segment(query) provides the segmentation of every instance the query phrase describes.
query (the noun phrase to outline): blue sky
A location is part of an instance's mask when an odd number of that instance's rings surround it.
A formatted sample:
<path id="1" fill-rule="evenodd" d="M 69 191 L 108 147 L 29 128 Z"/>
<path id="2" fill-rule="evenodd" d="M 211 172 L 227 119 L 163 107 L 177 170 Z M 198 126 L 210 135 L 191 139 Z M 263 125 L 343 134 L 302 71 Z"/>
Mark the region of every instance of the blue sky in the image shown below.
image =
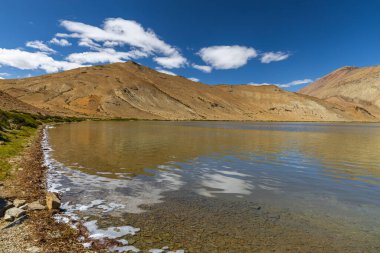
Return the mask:
<path id="1" fill-rule="evenodd" d="M 167 71 L 190 78 L 195 78 L 207 84 L 252 84 L 272 83 L 293 91 L 305 86 L 307 81 L 315 80 L 340 67 L 378 65 L 380 61 L 380 1 L 338 1 L 328 0 L 288 1 L 284 0 L 250 1 L 192 1 L 114 0 L 102 1 L 98 0 L 78 1 L 71 0 L 59 1 L 37 0 L 2 0 L 0 4 L 0 78 L 12 78 L 38 75 L 55 72 L 82 66 L 102 64 L 111 62 L 132 60 L 161 71 Z"/>

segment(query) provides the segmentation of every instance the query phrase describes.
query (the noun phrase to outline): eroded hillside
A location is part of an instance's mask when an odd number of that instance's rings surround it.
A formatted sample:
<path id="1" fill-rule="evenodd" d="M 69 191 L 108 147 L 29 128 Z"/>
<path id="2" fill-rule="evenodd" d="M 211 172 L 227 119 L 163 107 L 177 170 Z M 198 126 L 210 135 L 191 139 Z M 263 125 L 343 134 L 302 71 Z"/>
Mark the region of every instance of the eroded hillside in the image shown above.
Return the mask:
<path id="1" fill-rule="evenodd" d="M 285 121 L 339 121 L 362 120 L 375 120 L 372 116 L 363 111 L 345 110 L 344 106 L 338 105 L 300 94 L 285 91 L 275 86 L 225 85 L 217 85 L 213 86 L 191 81 L 183 77 L 164 74 L 133 62 L 127 62 L 76 69 L 59 73 L 23 79 L 5 80 L 0 80 L 0 89 L 28 104 L 55 114 L 70 116 L 112 118 L 166 119 L 175 120 L 262 120 Z"/>
<path id="2" fill-rule="evenodd" d="M 376 118 L 380 118 L 380 66 L 374 66 L 372 67 L 359 68 L 353 67 L 343 67 L 327 75 L 299 91 L 300 93 L 316 97 L 335 104 L 339 105 L 347 110 L 352 110 L 368 114 L 368 117 Z"/>

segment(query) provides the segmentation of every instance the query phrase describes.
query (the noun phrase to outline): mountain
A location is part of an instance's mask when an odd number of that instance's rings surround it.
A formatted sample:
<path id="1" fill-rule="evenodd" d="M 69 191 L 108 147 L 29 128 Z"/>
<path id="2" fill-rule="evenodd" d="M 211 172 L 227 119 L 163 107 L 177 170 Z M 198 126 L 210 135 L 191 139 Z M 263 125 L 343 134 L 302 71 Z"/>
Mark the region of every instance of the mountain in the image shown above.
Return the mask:
<path id="1" fill-rule="evenodd" d="M 15 98 L 4 92 L 0 91 L 0 110 L 4 111 L 8 111 L 23 112 L 33 114 L 38 114 L 45 115 L 46 111 L 43 110 L 35 107 L 19 100 Z"/>
<path id="2" fill-rule="evenodd" d="M 336 104 L 348 109 L 365 112 L 372 118 L 380 118 L 380 66 L 374 66 L 372 67 L 366 67 L 362 68 L 352 67 L 343 67 L 327 75 L 313 83 L 300 90 L 299 93 L 304 94 L 322 99 L 328 102 Z"/>
<path id="3" fill-rule="evenodd" d="M 309 96 L 285 91 L 275 86 L 229 85 L 208 85 L 191 81 L 183 77 L 164 74 L 133 62 L 127 62 L 98 66 L 80 68 L 64 72 L 22 79 L 0 80 L 0 88 L 21 101 L 54 114 L 70 116 L 109 118 L 169 119 L 174 120 L 259 120 L 282 121 L 332 121 L 373 120 L 372 116 L 363 111 L 351 109 L 347 110 L 342 106 L 338 105 Z"/>

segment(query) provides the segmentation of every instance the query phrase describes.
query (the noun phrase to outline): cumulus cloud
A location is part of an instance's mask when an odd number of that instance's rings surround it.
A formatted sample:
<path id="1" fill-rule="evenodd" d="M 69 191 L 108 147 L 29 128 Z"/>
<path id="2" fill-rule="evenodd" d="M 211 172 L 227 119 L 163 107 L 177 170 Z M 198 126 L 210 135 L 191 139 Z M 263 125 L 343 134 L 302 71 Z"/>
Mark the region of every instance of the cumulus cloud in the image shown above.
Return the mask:
<path id="1" fill-rule="evenodd" d="M 24 70 L 34 70 L 41 69 L 49 73 L 72 69 L 82 67 L 82 65 L 75 63 L 64 61 L 59 61 L 55 60 L 51 57 L 42 52 L 30 52 L 24 51 L 17 49 L 8 49 L 0 48 L 0 65 L 4 65 L 13 67 Z"/>
<path id="2" fill-rule="evenodd" d="M 26 46 L 32 48 L 37 49 L 43 52 L 48 53 L 55 53 L 56 51 L 52 49 L 45 44 L 41 41 L 37 40 L 33 41 L 28 41 L 26 44 Z"/>
<path id="3" fill-rule="evenodd" d="M 55 35 L 58 37 L 67 37 L 80 39 L 79 45 L 83 46 L 87 46 L 94 50 L 99 49 L 101 42 L 106 47 L 111 47 L 128 45 L 133 48 L 136 48 L 148 55 L 155 55 L 154 60 L 159 64 L 167 68 L 175 68 L 182 67 L 186 62 L 186 60 L 175 47 L 168 44 L 162 40 L 150 29 L 145 29 L 137 22 L 120 18 L 110 18 L 105 20 L 102 27 L 98 27 L 77 22 L 66 20 L 61 21 L 61 25 L 71 33 L 67 34 L 61 33 Z"/>
<path id="4" fill-rule="evenodd" d="M 157 67 L 156 70 L 157 71 L 161 73 L 168 74 L 168 75 L 177 76 L 176 74 L 170 71 Z"/>
<path id="5" fill-rule="evenodd" d="M 119 52 L 111 48 L 107 48 L 109 49 L 103 49 L 99 51 L 95 52 L 91 52 L 73 53 L 66 57 L 66 60 L 76 63 L 81 64 L 88 63 L 92 64 L 103 63 L 109 63 L 122 62 L 126 60 L 138 58 L 143 57 L 146 55 L 145 53 L 137 50 L 133 50 L 128 52 Z"/>
<path id="6" fill-rule="evenodd" d="M 188 78 L 188 79 L 195 82 L 198 82 L 201 81 L 197 78 L 192 77 Z"/>
<path id="7" fill-rule="evenodd" d="M 86 38 L 83 38 L 79 40 L 78 45 L 82 47 L 87 47 L 93 50 L 101 50 L 103 49 L 101 45 L 97 43 L 90 39 Z"/>
<path id="8" fill-rule="evenodd" d="M 287 88 L 295 86 L 310 83 L 314 81 L 311 79 L 303 79 L 301 80 L 297 80 L 287 83 L 283 84 L 269 83 L 250 83 L 248 84 L 256 86 L 271 85 L 275 85 L 282 88 Z"/>
<path id="9" fill-rule="evenodd" d="M 262 63 L 267 63 L 281 61 L 287 59 L 290 55 L 290 54 L 283 52 L 280 51 L 276 52 L 267 52 L 262 54 L 261 59 L 260 59 Z"/>
<path id="10" fill-rule="evenodd" d="M 60 46 L 65 47 L 73 45 L 68 41 L 69 40 L 63 39 L 54 38 L 50 40 L 49 43 Z"/>
<path id="11" fill-rule="evenodd" d="M 203 48 L 197 53 L 202 59 L 202 60 L 216 69 L 235 69 L 240 67 L 246 64 L 248 60 L 257 56 L 257 53 L 255 49 L 248 47 L 233 45 L 235 46 L 215 46 Z"/>
<path id="12" fill-rule="evenodd" d="M 104 47 L 111 47 L 122 46 L 123 44 L 119 42 L 113 41 L 105 41 L 103 44 Z"/>
<path id="13" fill-rule="evenodd" d="M 192 67 L 206 73 L 210 73 L 212 70 L 212 68 L 211 67 L 206 65 L 202 65 L 192 64 Z"/>
<path id="14" fill-rule="evenodd" d="M 187 61 L 184 57 L 179 54 L 173 54 L 173 55 L 166 57 L 155 57 L 153 60 L 162 66 L 169 69 L 183 67 L 185 64 L 186 66 Z"/>

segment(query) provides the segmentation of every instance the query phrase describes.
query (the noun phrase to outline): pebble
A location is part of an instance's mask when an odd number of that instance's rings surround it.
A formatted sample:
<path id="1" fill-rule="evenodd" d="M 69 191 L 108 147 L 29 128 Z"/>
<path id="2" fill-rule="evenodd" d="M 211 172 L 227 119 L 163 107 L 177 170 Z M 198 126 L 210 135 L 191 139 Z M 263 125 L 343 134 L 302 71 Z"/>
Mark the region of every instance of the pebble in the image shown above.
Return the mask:
<path id="1" fill-rule="evenodd" d="M 49 210 L 55 210 L 59 209 L 61 205 L 61 201 L 56 193 L 50 192 L 48 192 L 46 196 L 46 203 Z"/>
<path id="2" fill-rule="evenodd" d="M 5 213 L 4 219 L 7 221 L 12 221 L 16 218 L 22 217 L 21 216 L 26 214 L 26 211 L 22 209 L 15 207 L 8 209 Z"/>
<path id="3" fill-rule="evenodd" d="M 11 216 L 7 214 L 4 215 L 4 220 L 10 222 L 14 220 L 14 217 Z"/>
<path id="4" fill-rule="evenodd" d="M 35 253 L 41 252 L 41 249 L 39 247 L 33 246 L 31 247 L 26 249 L 28 252 Z"/>
<path id="5" fill-rule="evenodd" d="M 13 201 L 13 205 L 18 208 L 26 204 L 26 200 L 16 199 Z"/>
<path id="6" fill-rule="evenodd" d="M 38 210 L 45 210 L 46 207 L 43 205 L 38 202 L 40 201 L 35 201 L 29 204 L 28 205 L 28 210 L 33 210 L 31 211 Z"/>
<path id="7" fill-rule="evenodd" d="M 18 208 L 25 210 L 29 209 L 28 208 L 28 204 L 25 204 L 21 206 Z"/>

